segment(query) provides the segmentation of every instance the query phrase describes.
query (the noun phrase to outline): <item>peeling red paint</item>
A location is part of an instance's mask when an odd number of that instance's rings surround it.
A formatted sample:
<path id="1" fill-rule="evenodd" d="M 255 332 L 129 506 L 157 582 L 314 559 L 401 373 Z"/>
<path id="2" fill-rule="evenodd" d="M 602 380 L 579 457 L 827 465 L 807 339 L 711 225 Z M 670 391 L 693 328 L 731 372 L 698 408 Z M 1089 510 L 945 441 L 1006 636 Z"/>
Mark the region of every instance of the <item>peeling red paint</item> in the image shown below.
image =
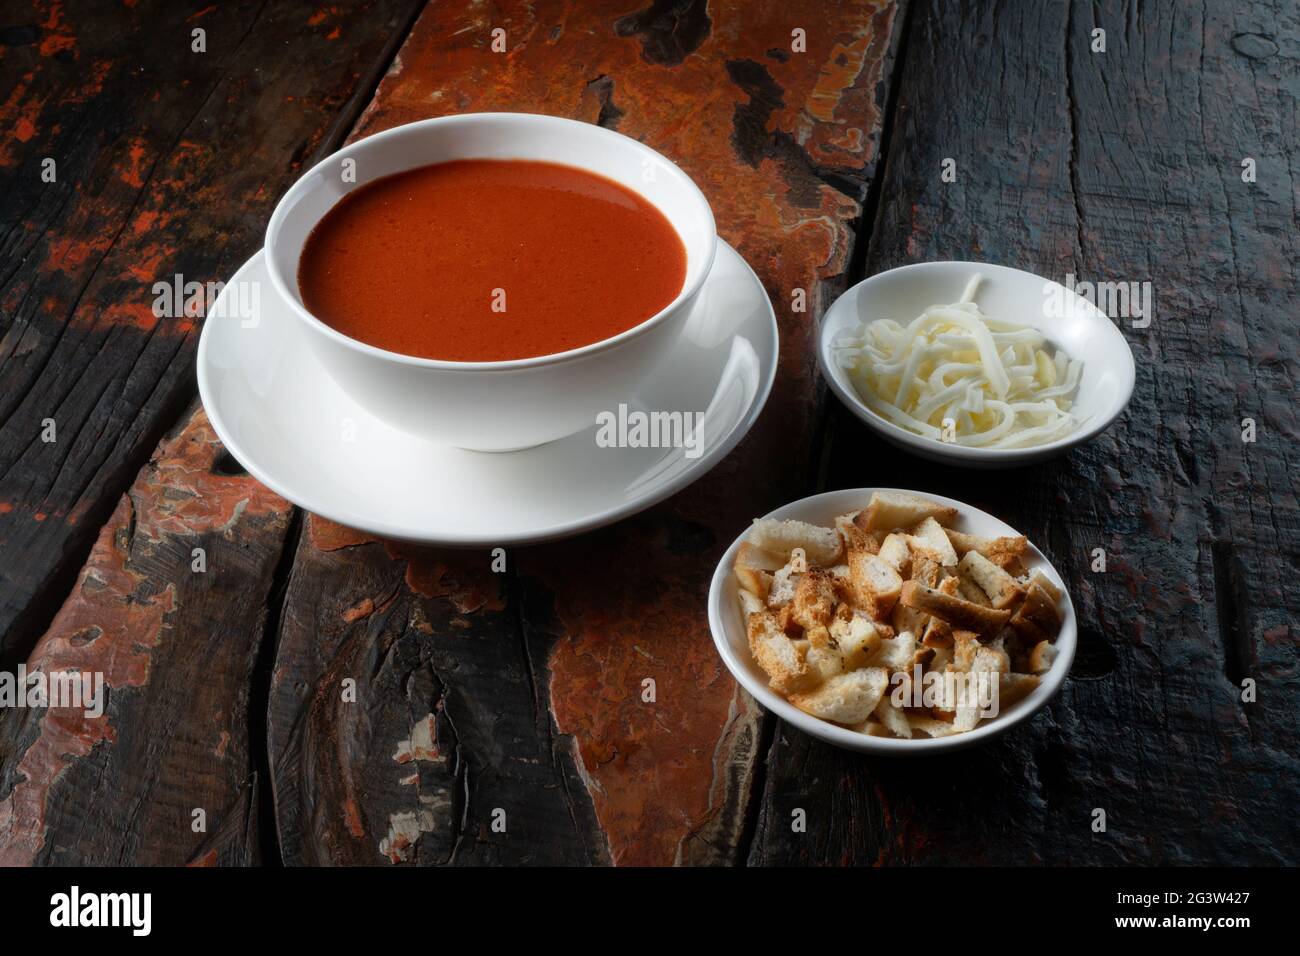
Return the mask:
<path id="1" fill-rule="evenodd" d="M 76 39 L 64 15 L 62 3 L 53 0 L 48 5 L 48 15 L 39 27 L 47 33 L 40 45 L 39 50 L 41 57 L 48 57 L 67 50 L 76 50 Z"/>
<path id="2" fill-rule="evenodd" d="M 376 540 L 374 536 L 368 533 L 355 530 L 313 514 L 308 514 L 307 527 L 309 539 L 314 547 L 322 551 L 332 551 L 362 545 Z"/>
<path id="3" fill-rule="evenodd" d="M 375 606 L 374 601 L 370 598 L 365 598 L 354 606 L 343 611 L 342 618 L 346 623 L 353 623 L 364 618 L 369 616 L 375 612 Z"/>
<path id="4" fill-rule="evenodd" d="M 560 732 L 574 736 L 581 762 L 593 782 L 592 797 L 615 864 L 672 864 L 683 836 L 709 816 L 714 751 L 729 714 L 736 687 L 720 663 L 700 611 L 704 599 L 699 583 L 708 579 L 701 562 L 667 559 L 648 547 L 641 554 L 638 573 L 631 576 L 610 554 L 592 553 L 589 548 L 567 547 L 559 565 L 565 572 L 540 574 L 557 596 L 557 612 L 566 636 L 554 646 L 551 656 L 551 709 Z M 655 703 L 642 701 L 644 679 L 655 681 Z M 655 589 L 645 589 L 643 580 L 656 580 Z"/>
<path id="5" fill-rule="evenodd" d="M 436 552 L 432 549 L 408 545 L 397 542 L 388 542 L 386 548 L 390 557 L 407 561 L 405 583 L 410 590 L 425 597 L 447 597 L 462 615 L 484 610 L 498 611 L 505 608 L 501 585 L 502 575 L 491 572 L 491 558 L 484 552 Z"/>
<path id="6" fill-rule="evenodd" d="M 162 211 L 162 209 L 143 209 L 135 215 L 135 219 L 131 220 L 131 233 L 136 238 L 141 238 L 157 229 L 169 224 L 173 217 L 172 213 Z"/>
<path id="7" fill-rule="evenodd" d="M 61 271 L 77 271 L 92 259 L 101 256 L 107 251 L 111 237 L 105 236 L 92 241 L 71 237 L 52 237 L 47 240 L 45 260 L 47 267 Z"/>
<path id="8" fill-rule="evenodd" d="M 101 532 L 72 594 L 34 650 L 26 666 L 52 673 L 61 671 L 102 672 L 107 689 L 143 685 L 148 681 L 150 653 L 162 638 L 167 616 L 175 609 L 173 590 L 169 587 L 151 595 L 146 575 L 126 566 L 133 509 L 130 500 L 124 497 Z M 28 865 L 41 850 L 45 834 L 44 807 L 50 790 L 73 760 L 86 756 L 98 745 L 116 739 L 107 714 L 92 719 L 79 710 L 50 709 L 41 721 L 41 733 L 17 763 L 19 781 L 0 806 L 0 865 Z M 91 627 L 101 628 L 101 636 L 93 642 L 76 642 L 73 637 Z"/>
<path id="9" fill-rule="evenodd" d="M 45 95 L 34 95 L 30 93 L 30 87 L 36 75 L 28 71 L 15 85 L 8 97 L 0 106 L 0 126 L 8 124 L 14 131 L 13 140 L 20 142 L 28 142 L 38 131 L 38 120 L 46 102 Z M 16 158 L 6 138 L 0 138 L 0 166 L 8 166 L 16 163 Z"/>
<path id="10" fill-rule="evenodd" d="M 103 310 L 96 318 L 98 322 L 109 325 L 118 325 L 136 328 L 141 331 L 151 331 L 160 321 L 158 316 L 153 312 L 151 304 L 140 302 L 133 303 L 121 302 L 112 305 Z M 192 321 L 185 319 L 168 319 L 168 331 L 179 336 L 192 328 Z M 188 328 L 182 324 L 188 322 Z"/>
<path id="11" fill-rule="evenodd" d="M 178 601 L 176 585 L 159 583 L 151 557 L 164 536 L 186 540 L 197 534 L 249 532 L 252 522 L 268 517 L 283 522 L 290 505 L 249 478 L 214 474 L 213 466 L 222 449 L 202 410 L 197 410 L 182 430 L 164 440 L 102 529 L 73 589 L 27 661 L 28 670 L 101 674 L 111 704 L 114 690 L 149 685 L 156 650 L 169 640 Z M 45 843 L 46 805 L 65 770 L 100 746 L 111 746 L 116 739 L 111 705 L 100 717 L 87 717 L 81 709 L 51 708 L 39 720 L 39 735 L 17 759 L 15 785 L 0 805 L 0 865 L 29 865 L 41 852 Z M 215 758 L 226 757 L 232 734 L 223 727 L 212 745 Z M 218 712 L 213 721 L 220 727 L 229 721 Z"/>
<path id="12" fill-rule="evenodd" d="M 348 799 L 343 806 L 345 821 L 350 834 L 358 839 L 365 838 L 365 829 L 361 817 L 359 806 L 354 799 Z"/>
<path id="13" fill-rule="evenodd" d="M 128 151 L 127 163 L 121 171 L 120 175 L 123 181 L 134 188 L 139 189 L 144 187 L 144 172 L 147 165 L 147 148 L 144 139 L 137 137 L 132 139 Z"/>

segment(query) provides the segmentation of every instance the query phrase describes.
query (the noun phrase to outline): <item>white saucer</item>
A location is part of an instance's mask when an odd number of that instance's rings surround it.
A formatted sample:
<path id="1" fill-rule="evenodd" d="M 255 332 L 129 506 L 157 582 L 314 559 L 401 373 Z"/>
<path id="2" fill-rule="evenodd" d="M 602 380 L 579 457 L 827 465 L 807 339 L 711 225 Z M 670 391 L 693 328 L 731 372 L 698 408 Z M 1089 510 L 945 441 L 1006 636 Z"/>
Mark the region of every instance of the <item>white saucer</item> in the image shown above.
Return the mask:
<path id="1" fill-rule="evenodd" d="M 306 510 L 350 527 L 391 538 L 458 546 L 499 546 L 551 540 L 605 525 L 657 503 L 704 475 L 738 443 L 756 420 L 770 392 L 777 366 L 778 336 L 774 313 L 761 283 L 740 256 L 720 239 L 715 262 L 680 341 L 660 371 L 626 399 L 629 411 L 706 412 L 700 454 L 690 459 L 682 448 L 619 448 L 598 446 L 596 422 L 585 431 L 539 447 L 504 453 L 482 453 L 427 443 L 385 424 L 356 405 L 314 360 L 297 322 L 275 294 L 260 251 L 238 271 L 209 311 L 198 350 L 198 385 L 211 424 L 231 454 L 261 483 Z M 254 318 L 222 301 L 236 295 L 259 304 Z"/>

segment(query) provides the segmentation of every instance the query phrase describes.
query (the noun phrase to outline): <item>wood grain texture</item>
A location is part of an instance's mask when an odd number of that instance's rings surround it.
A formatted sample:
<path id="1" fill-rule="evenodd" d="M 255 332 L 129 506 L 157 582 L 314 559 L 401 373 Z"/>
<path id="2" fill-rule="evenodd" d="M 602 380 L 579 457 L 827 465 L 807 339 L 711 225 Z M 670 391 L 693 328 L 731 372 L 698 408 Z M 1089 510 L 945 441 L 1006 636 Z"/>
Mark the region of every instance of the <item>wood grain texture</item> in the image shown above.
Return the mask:
<path id="1" fill-rule="evenodd" d="M 222 282 L 257 246 L 272 205 L 331 131 L 334 119 L 393 31 L 408 19 L 412 0 L 374 0 L 317 11 L 312 4 L 282 0 L 218 4 L 143 1 L 127 5 L 53 2 L 9 4 L 0 51 L 0 172 L 6 187 L 0 191 L 0 663 L 21 661 L 52 616 L 116 502 L 195 393 L 191 370 L 199 317 L 178 312 L 160 317 L 154 309 L 156 281 Z M 54 183 L 42 180 L 45 159 L 54 160 Z M 55 421 L 54 441 L 41 440 L 47 419 Z M 202 30 L 203 51 L 196 51 L 195 30 Z"/>
<path id="2" fill-rule="evenodd" d="M 1293 809 L 1300 791 L 1294 579 L 1300 533 L 1296 502 L 1295 322 L 1296 284 L 1296 87 L 1284 52 L 1300 44 L 1300 19 L 1269 4 L 959 4 L 930 0 L 914 9 L 879 219 L 866 256 L 866 273 L 927 259 L 979 259 L 1032 270 L 1054 279 L 1152 282 L 1156 315 L 1145 330 L 1119 319 L 1137 361 L 1137 387 L 1127 416 L 1091 444 L 1047 465 L 1003 473 L 974 473 L 927 464 L 893 451 L 838 407 L 829 409 L 832 443 L 826 486 L 893 485 L 955 495 L 1008 521 L 1038 543 L 1066 577 L 1082 624 L 1080 653 L 1063 692 L 1047 711 L 991 744 L 949 758 L 907 762 L 854 758 L 782 727 L 773 741 L 751 863 L 1295 864 L 1298 829 Z M 1258 702 L 1242 704 L 1240 683 L 1246 676 L 1258 681 Z M 1257 158 L 1258 183 L 1243 183 L 1241 159 Z M 1259 440 L 1242 443 L 1242 418 L 1257 420 Z M 1106 30 L 1106 53 L 1089 50 L 1094 27 Z M 956 159 L 957 182 L 940 181 L 943 159 Z M 1097 546 L 1108 553 L 1105 574 L 1089 570 Z M 792 832 L 791 812 L 807 811 L 807 833 Z M 1095 807 L 1107 811 L 1106 833 L 1091 830 Z"/>
<path id="3" fill-rule="evenodd" d="M 553 733 L 539 676 L 550 635 L 535 622 L 522 621 L 508 603 L 515 578 L 493 573 L 481 552 L 447 553 L 377 541 L 311 516 L 299 547 L 287 593 L 272 684 L 269 729 L 281 847 L 285 863 L 314 865 L 595 863 L 606 859 L 568 743 Z"/>
<path id="4" fill-rule="evenodd" d="M 410 19 L 409 3 L 366 3 L 322 12 L 291 3 L 196 5 L 140 3 L 124 11 L 54 3 L 30 12 L 32 25 L 4 29 L 0 72 L 20 80 L 1 110 L 18 117 L 0 152 L 0 172 L 14 188 L 0 191 L 5 263 L 0 316 L 0 661 L 22 653 L 31 630 L 51 621 L 27 665 L 104 673 L 111 698 L 105 715 L 11 710 L 0 714 L 0 858 L 9 863 L 250 864 L 276 845 L 259 817 L 269 809 L 264 740 L 266 663 L 260 657 L 278 561 L 293 511 L 242 472 L 219 444 L 199 410 L 137 470 L 193 392 L 190 365 L 196 316 L 154 318 L 152 282 L 179 272 L 196 281 L 221 280 L 256 246 L 270 205 L 314 150 L 328 145 L 357 85 L 386 53 L 387 33 Z M 40 184 L 39 159 L 57 156 L 57 182 Z M 46 445 L 37 438 L 42 417 L 55 417 L 57 441 Z M 206 30 L 206 53 L 193 52 L 191 30 Z M 204 548 L 208 571 L 195 573 L 193 549 Z M 291 41 L 305 55 L 302 63 L 280 55 Z M 94 544 L 74 583 L 60 584 Z M 205 830 L 191 826 L 197 809 L 206 813 Z"/>
<path id="5" fill-rule="evenodd" d="M 1263 4 L 965 3 L 768 5 L 670 0 L 569 4 L 429 4 L 356 129 L 369 65 L 384 61 L 411 5 L 140 5 L 105 32 L 90 6 L 49 4 L 0 34 L 0 177 L 0 250 L 0 664 L 42 632 L 31 666 L 104 672 L 111 689 L 106 714 L 0 712 L 0 863 L 386 864 L 1296 863 L 1297 732 L 1294 576 L 1300 531 L 1295 482 L 1296 244 L 1296 12 Z M 566 543 L 509 551 L 501 574 L 486 551 L 451 552 L 385 542 L 295 512 L 240 472 L 196 412 L 137 470 L 189 397 L 190 321 L 145 319 L 153 273 L 223 279 L 254 246 L 272 204 L 311 152 L 412 119 L 485 108 L 556 112 L 619 129 L 676 159 L 710 196 L 722 234 L 755 266 L 777 308 L 783 341 L 778 386 L 755 432 L 702 482 L 641 515 Z M 831 750 L 761 713 L 721 668 L 706 631 L 704 596 L 716 556 L 751 517 L 817 488 L 875 484 L 949 493 L 1000 516 L 1030 535 L 1068 579 L 1082 625 L 1080 652 L 1062 695 L 1042 714 L 989 745 L 939 760 L 886 762 Z M 1153 282 L 1156 316 L 1148 329 L 1119 320 L 1139 364 L 1130 413 L 1090 445 L 1053 464 L 982 474 L 922 463 L 883 445 L 818 387 L 809 344 L 817 316 L 846 282 L 899 264 L 941 258 L 980 258 L 1065 279 Z M 903 61 L 883 177 L 877 158 L 895 54 Z M 193 63 L 171 39 L 203 24 L 211 59 Z M 59 155 L 59 183 L 37 188 L 43 155 Z M 61 437 L 52 448 L 38 438 L 50 406 Z M 1242 679 L 1258 681 L 1258 701 L 1241 703 Z M 1105 574 L 1088 569 L 1094 547 L 1107 551 Z M 1107 53 L 1089 51 L 1095 27 L 1106 29 Z M 793 29 L 807 30 L 807 53 L 790 51 Z M 192 572 L 193 547 L 204 547 L 209 571 Z M 1242 158 L 1256 160 L 1257 182 L 1241 181 Z M 939 179 L 944 158 L 957 161 L 956 183 Z M 1242 443 L 1242 419 L 1254 419 L 1259 440 Z M 191 830 L 193 809 L 207 810 L 206 833 Z M 791 309 L 795 288 L 809 293 L 807 312 Z"/>
<path id="6" fill-rule="evenodd" d="M 111 865 L 247 864 L 259 862 L 257 773 L 250 727 L 261 723 L 251 711 L 255 668 L 276 564 L 291 514 L 288 504 L 247 476 L 222 474 L 224 451 L 201 412 L 162 445 L 104 527 L 76 585 L 28 661 L 27 668 L 51 675 L 65 672 L 102 675 L 108 701 L 101 715 L 76 707 L 0 710 L 0 865 L 57 864 Z M 197 831 L 195 811 L 204 812 Z"/>
<path id="7" fill-rule="evenodd" d="M 777 307 L 783 341 L 778 385 L 754 434 L 704 481 L 641 516 L 567 544 L 510 552 L 505 576 L 492 574 L 489 554 L 458 555 L 372 543 L 329 549 L 304 536 L 289 589 L 272 703 L 277 809 L 287 859 L 317 862 L 565 862 L 602 858 L 618 864 L 737 861 L 761 742 L 760 714 L 727 674 L 711 645 L 704 609 L 708 577 L 723 547 L 746 521 L 802 491 L 817 392 L 809 346 L 814 317 L 841 282 L 879 139 L 883 97 L 899 21 L 894 4 L 768 5 L 657 1 L 640 8 L 626 2 L 532 5 L 436 4 L 427 8 L 364 116 L 357 135 L 444 113 L 497 109 L 554 113 L 606 125 L 664 152 L 696 180 L 712 203 L 721 232 L 757 270 Z M 451 595 L 430 596 L 410 586 L 410 569 L 446 565 L 504 603 L 462 610 Z M 437 756 L 404 777 L 392 759 L 422 726 L 430 727 Z M 498 806 L 530 829 L 495 833 L 483 823 Z M 337 685 L 345 672 L 358 680 L 358 704 L 341 703 Z M 792 52 L 792 31 L 807 32 L 807 52 Z M 791 310 L 796 287 L 807 294 L 806 312 Z M 642 699 L 646 679 L 655 681 L 655 701 Z M 491 49 L 496 29 L 503 30 L 504 51 Z M 329 634 L 322 654 L 315 633 Z"/>

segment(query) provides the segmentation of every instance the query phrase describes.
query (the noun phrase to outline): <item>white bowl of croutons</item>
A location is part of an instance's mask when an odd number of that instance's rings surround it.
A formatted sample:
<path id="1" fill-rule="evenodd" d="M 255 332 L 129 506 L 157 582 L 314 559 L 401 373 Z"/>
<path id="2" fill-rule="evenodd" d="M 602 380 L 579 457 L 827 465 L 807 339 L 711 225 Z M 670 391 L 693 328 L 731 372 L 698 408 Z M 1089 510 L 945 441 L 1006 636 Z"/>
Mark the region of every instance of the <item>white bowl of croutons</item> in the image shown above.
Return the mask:
<path id="1" fill-rule="evenodd" d="M 881 754 L 933 752 L 967 746 L 1010 729 L 1045 705 L 1059 691 L 1073 661 L 1078 637 L 1075 611 L 1060 575 L 1037 548 L 998 518 L 949 498 L 894 489 L 852 489 L 825 493 L 793 502 L 758 520 L 729 546 L 712 578 L 708 614 L 716 646 L 730 672 L 760 704 L 803 731 L 842 748 Z"/>

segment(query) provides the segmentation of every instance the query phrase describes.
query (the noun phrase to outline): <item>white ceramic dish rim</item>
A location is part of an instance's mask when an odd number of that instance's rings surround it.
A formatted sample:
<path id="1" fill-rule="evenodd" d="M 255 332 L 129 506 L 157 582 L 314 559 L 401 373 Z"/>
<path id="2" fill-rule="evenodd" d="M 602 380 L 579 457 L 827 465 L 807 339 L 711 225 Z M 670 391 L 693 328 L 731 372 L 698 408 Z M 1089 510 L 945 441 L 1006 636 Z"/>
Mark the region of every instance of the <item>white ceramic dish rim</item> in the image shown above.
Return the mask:
<path id="1" fill-rule="evenodd" d="M 640 336 L 665 320 L 702 287 L 712 269 L 717 250 L 716 223 L 709 203 L 694 181 L 672 161 L 638 141 L 612 130 L 575 120 L 543 114 L 503 112 L 479 112 L 447 115 L 400 125 L 365 137 L 327 156 L 302 175 L 278 202 L 266 228 L 264 243 L 271 245 L 288 213 L 289 204 L 285 201 L 319 171 L 336 164 L 353 152 L 376 141 L 409 135 L 416 129 L 437 125 L 503 119 L 529 124 L 558 123 L 581 127 L 584 133 L 614 139 L 631 144 L 647 158 L 661 162 L 698 203 L 706 220 L 705 231 L 712 236 L 703 267 L 693 281 L 684 284 L 676 297 L 662 309 L 637 325 L 614 336 L 567 351 L 521 359 L 473 362 L 441 360 L 408 355 L 379 348 L 343 334 L 321 321 L 300 304 L 290 291 L 272 256 L 267 256 L 267 270 L 277 294 L 299 318 L 338 343 L 368 356 L 422 368 L 467 371 L 509 371 L 559 364 L 612 348 L 625 341 Z"/>
<path id="2" fill-rule="evenodd" d="M 732 651 L 722 613 L 722 601 L 738 602 L 733 567 L 736 552 L 748 533 L 747 527 L 726 550 L 711 579 L 708 601 L 708 616 L 714 644 L 732 676 L 765 708 L 801 730 L 840 747 L 862 752 L 893 755 L 914 754 L 957 749 L 1006 732 L 1038 712 L 1059 692 L 1072 665 L 1077 646 L 1077 618 L 1072 601 L 1061 575 L 1031 541 L 1028 550 L 1034 560 L 1030 568 L 1041 568 L 1062 591 L 1064 599 L 1061 631 L 1056 642 L 1059 652 L 1050 671 L 1030 695 L 1014 704 L 1010 712 L 982 722 L 970 732 L 937 738 L 899 739 L 869 736 L 804 713 L 771 689 Z M 1000 519 L 955 499 L 932 493 L 890 488 L 862 488 L 831 491 L 799 499 L 770 512 L 763 518 L 783 518 L 833 500 L 849 499 L 856 504 L 837 504 L 837 515 L 865 506 L 874 491 L 892 491 L 920 495 L 959 509 L 959 518 L 973 514 L 996 525 L 1002 534 L 1019 534 Z"/>
<path id="3" fill-rule="evenodd" d="M 1109 413 L 1096 415 L 1083 427 L 1051 442 L 1012 449 L 969 447 L 932 439 L 909 431 L 881 416 L 864 403 L 844 374 L 834 363 L 828 323 L 823 319 L 818 332 L 818 361 L 823 375 L 833 392 L 867 424 L 905 444 L 959 460 L 1015 463 L 1033 457 L 1045 456 L 1090 440 L 1111 425 L 1126 410 L 1135 387 L 1136 371 L 1132 350 L 1124 336 L 1100 310 L 1080 297 L 1079 301 L 1088 304 L 1089 313 L 1105 335 L 1122 344 L 1126 361 L 1122 370 L 1122 396 Z M 1001 265 L 963 260 L 936 260 L 928 262 L 915 263 L 880 272 L 863 280 L 844 292 L 836 301 L 881 276 L 900 272 L 923 271 L 937 265 L 967 266 L 976 271 L 1005 271 L 1032 277 L 1044 283 L 1053 281 L 1027 271 Z"/>
<path id="4" fill-rule="evenodd" d="M 213 335 L 205 322 L 197 353 L 197 375 L 200 398 L 213 429 L 231 455 L 261 484 L 306 511 L 342 525 L 397 540 L 450 547 L 516 546 L 541 543 L 568 537 L 601 527 L 640 512 L 666 499 L 694 482 L 710 471 L 749 433 L 765 406 L 774 383 L 779 362 L 780 337 L 774 309 L 762 283 L 742 256 L 719 238 L 717 244 L 726 246 L 744 268 L 755 288 L 760 290 L 772 339 L 772 358 L 746 413 L 733 427 L 724 440 L 700 458 L 694 466 L 645 496 L 581 519 L 545 527 L 517 537 L 494 535 L 489 539 L 469 534 L 453 534 L 435 538 L 412 535 L 409 530 L 391 523 L 341 513 L 334 508 L 320 508 L 261 469 L 223 425 L 220 417 L 212 411 L 218 407 L 209 379 L 207 355 Z M 236 271 L 237 276 L 266 254 L 260 250 Z M 510 452 L 478 453 L 508 456 Z M 698 300 L 691 308 L 703 307 Z"/>

